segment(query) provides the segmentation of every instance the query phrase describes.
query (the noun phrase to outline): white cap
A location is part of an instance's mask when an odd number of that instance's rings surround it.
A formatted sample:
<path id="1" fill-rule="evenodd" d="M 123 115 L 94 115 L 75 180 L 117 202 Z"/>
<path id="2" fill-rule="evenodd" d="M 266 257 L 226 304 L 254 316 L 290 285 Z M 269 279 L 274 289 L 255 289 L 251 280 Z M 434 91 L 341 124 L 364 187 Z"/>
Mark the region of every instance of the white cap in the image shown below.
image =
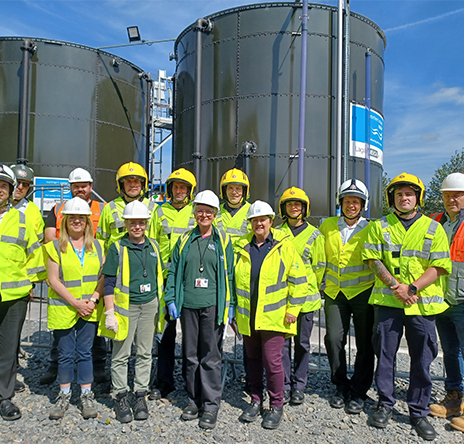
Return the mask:
<path id="1" fill-rule="evenodd" d="M 219 199 L 215 193 L 213 191 L 209 190 L 205 190 L 200 192 L 199 192 L 196 196 L 193 203 L 196 204 L 203 204 L 215 208 L 219 211 L 220 207 Z"/>
<path id="2" fill-rule="evenodd" d="M 82 168 L 75 168 L 69 175 L 68 181 L 70 184 L 75 183 L 88 182 L 93 183 L 93 181 L 92 177 L 88 171 Z"/>
<path id="3" fill-rule="evenodd" d="M 336 205 L 340 207 L 343 197 L 353 196 L 361 198 L 364 202 L 364 209 L 367 210 L 368 206 L 369 198 L 369 194 L 367 188 L 363 182 L 359 180 L 355 179 L 349 179 L 341 184 L 339 189 L 336 195 Z"/>
<path id="4" fill-rule="evenodd" d="M 89 206 L 87 202 L 79 197 L 74 197 L 74 198 L 66 202 L 62 210 L 62 214 L 77 215 L 85 215 L 89 216 L 92 214 Z"/>
<path id="5" fill-rule="evenodd" d="M 149 219 L 150 215 L 149 211 L 146 205 L 138 200 L 134 200 L 126 205 L 123 211 L 122 218 L 125 219 Z"/>
<path id="6" fill-rule="evenodd" d="M 275 213 L 272 208 L 267 202 L 262 202 L 264 201 L 256 200 L 250 207 L 247 214 L 247 219 L 249 220 L 255 217 L 264 216 L 270 216 L 268 217 L 274 218 L 275 217 Z"/>
<path id="7" fill-rule="evenodd" d="M 442 183 L 440 191 L 442 192 L 445 191 L 464 191 L 464 174 L 457 172 L 458 173 L 453 173 L 447 176 Z"/>

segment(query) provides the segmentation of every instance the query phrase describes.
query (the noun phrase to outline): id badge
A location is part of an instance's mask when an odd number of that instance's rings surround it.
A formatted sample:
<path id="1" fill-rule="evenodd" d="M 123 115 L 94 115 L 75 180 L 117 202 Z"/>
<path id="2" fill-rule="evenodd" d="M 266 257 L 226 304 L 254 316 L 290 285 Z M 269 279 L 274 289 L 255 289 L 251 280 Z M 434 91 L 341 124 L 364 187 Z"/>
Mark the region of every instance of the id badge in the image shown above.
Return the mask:
<path id="1" fill-rule="evenodd" d="M 202 278 L 198 278 L 196 279 L 195 280 L 195 287 L 198 288 L 208 288 L 208 279 Z"/>
<path id="2" fill-rule="evenodd" d="M 151 284 L 149 283 L 145 284 L 141 284 L 140 287 L 140 292 L 143 293 L 150 292 L 151 290 Z"/>

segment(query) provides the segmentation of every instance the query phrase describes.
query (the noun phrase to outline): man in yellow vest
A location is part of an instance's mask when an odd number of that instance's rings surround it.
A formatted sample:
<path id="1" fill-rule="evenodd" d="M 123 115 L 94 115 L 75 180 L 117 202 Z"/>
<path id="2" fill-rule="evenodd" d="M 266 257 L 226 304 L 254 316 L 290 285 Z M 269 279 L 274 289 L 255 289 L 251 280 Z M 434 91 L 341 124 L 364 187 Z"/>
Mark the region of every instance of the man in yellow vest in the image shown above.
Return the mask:
<path id="1" fill-rule="evenodd" d="M 42 251 L 33 226 L 29 222 L 25 215 L 10 205 L 9 201 L 13 194 L 16 183 L 16 179 L 12 170 L 5 165 L 0 163 L 0 261 L 1 265 L 0 270 L 0 414 L 4 420 L 15 420 L 21 418 L 21 413 L 19 409 L 11 400 L 14 395 L 17 363 L 17 356 L 22 328 L 32 287 L 32 282 L 45 278 Z"/>
<path id="2" fill-rule="evenodd" d="M 35 203 L 26 199 L 26 197 L 34 181 L 34 171 L 30 168 L 22 164 L 18 164 L 11 167 L 16 177 L 17 183 L 12 200 L 12 204 L 20 211 L 24 213 L 29 220 L 33 223 L 39 241 L 43 241 L 44 233 L 44 221 L 40 210 Z"/>
<path id="3" fill-rule="evenodd" d="M 84 200 L 89 204 L 92 214 L 89 216 L 92 222 L 94 235 L 96 237 L 97 226 L 105 204 L 101 202 L 91 199 L 93 184 L 93 179 L 89 172 L 82 168 L 75 168 L 69 175 L 68 180 L 71 192 L 73 198 L 78 197 Z M 106 356 L 107 352 L 105 339 L 95 335 L 94 345 L 92 350 L 93 358 L 94 381 L 98 383 L 106 382 L 107 378 L 105 369 L 106 365 Z M 46 220 L 45 227 L 45 234 L 44 243 L 52 242 L 60 237 L 60 226 L 64 216 L 62 212 L 66 202 L 54 206 L 50 211 Z M 58 368 L 58 352 L 55 339 L 50 352 L 49 363 L 49 367 L 40 379 L 40 384 L 50 384 L 56 380 Z"/>
<path id="4" fill-rule="evenodd" d="M 319 229 L 326 239 L 326 253 L 327 261 L 325 277 L 325 304 L 326 328 L 325 343 L 331 370 L 331 380 L 336 386 L 336 391 L 330 400 L 330 405 L 335 408 L 343 408 L 347 403 L 347 412 L 357 415 L 363 410 L 367 392 L 372 384 L 374 364 L 374 354 L 371 341 L 374 318 L 373 309 L 368 303 L 374 281 L 374 275 L 367 265 L 363 263 L 362 253 L 370 222 L 361 216 L 362 208 L 367 209 L 369 197 L 367 187 L 357 179 L 346 180 L 340 187 L 336 197 L 337 206 L 341 207 L 342 217 L 331 217 L 324 220 Z M 352 316 L 355 329 L 356 357 L 353 376 L 348 380 L 345 348 Z"/>
<path id="5" fill-rule="evenodd" d="M 171 173 L 166 182 L 166 196 L 169 201 L 157 207 L 152 216 L 149 237 L 155 239 L 159 245 L 162 259 L 165 266 L 164 277 L 166 278 L 170 266 L 171 256 L 178 239 L 182 234 L 195 227 L 195 218 L 192 212 L 192 203 L 194 190 L 196 186 L 196 178 L 190 171 L 181 168 Z M 165 397 L 175 389 L 174 380 L 175 350 L 176 326 L 177 320 L 167 319 L 167 323 L 161 340 L 158 344 L 158 360 L 156 380 L 152 385 L 149 399 L 153 400 Z"/>
<path id="6" fill-rule="evenodd" d="M 215 223 L 218 229 L 230 235 L 233 244 L 242 236 L 248 234 L 251 230 L 247 217 L 247 214 L 250 204 L 247 200 L 249 198 L 250 186 L 248 177 L 243 171 L 234 168 L 223 174 L 220 184 L 220 197 L 224 202 L 220 205 L 220 210 L 215 220 Z"/>
<path id="7" fill-rule="evenodd" d="M 111 244 L 122 238 L 127 231 L 122 216 L 125 206 L 132 201 L 138 200 L 145 204 L 151 214 L 155 206 L 155 200 L 144 197 L 148 192 L 148 177 L 144 168 L 140 165 L 131 161 L 121 166 L 116 175 L 116 181 L 119 197 L 108 203 L 103 210 L 98 225 L 96 238 L 105 241 L 105 253 Z"/>
<path id="8" fill-rule="evenodd" d="M 305 220 L 309 215 L 310 203 L 309 198 L 304 190 L 296 187 L 291 187 L 284 192 L 279 201 L 280 216 L 284 221 L 278 228 L 289 235 L 295 248 L 302 258 L 305 265 L 309 292 L 306 301 L 297 318 L 297 334 L 294 338 L 294 372 L 291 371 L 291 351 L 292 337 L 286 338 L 282 353 L 282 360 L 285 374 L 284 391 L 284 403 L 290 402 L 295 405 L 303 404 L 304 398 L 304 389 L 306 388 L 310 348 L 310 339 L 312 331 L 314 311 L 321 309 L 321 300 L 319 289 L 323 278 L 326 265 L 325 239 L 321 232 Z"/>
<path id="9" fill-rule="evenodd" d="M 407 396 L 411 424 L 421 438 L 432 441 L 437 436 L 434 427 L 427 421 L 432 384 L 430 376 L 430 366 L 438 352 L 435 318 L 449 306 L 444 302 L 445 276 L 450 274 L 452 267 L 446 233 L 440 224 L 418 213 L 418 206 L 422 204 L 425 188 L 421 180 L 414 175 L 403 173 L 391 181 L 386 190 L 387 200 L 390 207 L 394 208 L 394 212 L 374 222 L 370 227 L 362 257 L 375 273 L 375 284 L 369 303 L 374 306 L 375 318 L 373 341 L 377 362 L 375 380 L 379 397 L 378 407 L 369 420 L 374 427 L 385 428 L 392 416 L 392 410 L 395 403 L 394 390 L 394 370 L 397 352 L 404 329 L 407 337 L 410 360 L 410 383 Z"/>

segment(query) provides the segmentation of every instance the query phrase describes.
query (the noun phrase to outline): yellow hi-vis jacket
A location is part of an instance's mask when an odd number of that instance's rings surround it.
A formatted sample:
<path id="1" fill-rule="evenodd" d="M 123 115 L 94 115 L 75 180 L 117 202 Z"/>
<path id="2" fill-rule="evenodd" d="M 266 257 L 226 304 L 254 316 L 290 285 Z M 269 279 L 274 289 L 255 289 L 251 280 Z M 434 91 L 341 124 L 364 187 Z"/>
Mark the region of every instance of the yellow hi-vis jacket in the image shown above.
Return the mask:
<path id="1" fill-rule="evenodd" d="M 248 210 L 250 206 L 250 202 L 246 202 L 232 217 L 229 211 L 224 208 L 225 204 L 221 204 L 220 209 L 214 221 L 215 226 L 221 231 L 228 233 L 234 246 L 240 237 L 245 235 L 251 231 L 251 226 L 247 218 Z"/>
<path id="2" fill-rule="evenodd" d="M 297 317 L 309 293 L 305 266 L 302 259 L 293 245 L 289 236 L 281 231 L 270 228 L 273 238 L 272 248 L 265 257 L 260 271 L 258 287 L 258 299 L 255 320 L 255 329 L 280 332 L 295 336 L 297 332 L 297 323 L 289 324 L 285 323 L 286 312 Z M 244 335 L 251 336 L 250 324 L 251 302 L 250 284 L 251 272 L 250 243 L 253 237 L 253 232 L 239 239 L 236 245 L 236 251 L 237 255 L 235 271 L 235 282 L 237 301 L 236 318 L 239 332 Z"/>
<path id="3" fill-rule="evenodd" d="M 46 275 L 42 249 L 35 233 L 34 227 L 27 219 L 23 213 L 14 208 L 10 208 L 3 216 L 0 222 L 0 287 L 1 301 L 0 303 L 22 298 L 29 294 L 32 287 L 32 283 L 45 279 Z"/>
<path id="4" fill-rule="evenodd" d="M 440 224 L 424 216 L 415 221 L 407 231 L 394 213 L 375 221 L 371 226 L 366 241 L 363 254 L 363 260 L 381 260 L 388 270 L 400 283 L 409 285 L 417 280 L 430 267 L 439 267 L 444 269 L 447 275 L 451 274 L 452 266 L 446 233 Z M 402 308 L 406 315 L 433 315 L 438 314 L 446 310 L 448 306 L 444 301 L 444 295 L 446 286 L 445 277 L 442 275 L 433 283 L 418 292 L 419 301 L 408 307 L 393 295 L 393 290 L 384 284 L 376 276 L 374 287 L 368 303 L 377 305 Z"/>
<path id="5" fill-rule="evenodd" d="M 157 207 L 152 216 L 150 226 L 149 237 L 156 240 L 159 245 L 162 260 L 165 267 L 164 276 L 166 279 L 170 265 L 172 253 L 180 236 L 194 228 L 196 224 L 195 218 L 192 212 L 193 206 L 191 202 L 179 210 L 173 207 L 169 201 Z"/>
<path id="6" fill-rule="evenodd" d="M 117 274 L 116 286 L 114 289 L 114 310 L 116 318 L 118 322 L 118 330 L 117 333 L 105 328 L 106 315 L 103 313 L 100 319 L 98 330 L 98 335 L 107 337 L 117 341 L 124 341 L 128 335 L 129 325 L 129 303 L 130 273 L 129 257 L 128 248 L 124 246 L 121 247 L 121 240 L 115 243 L 119 256 L 119 264 Z M 157 257 L 157 292 L 159 300 L 159 307 L 158 314 L 154 321 L 155 323 L 157 332 L 162 332 L 164 327 L 165 318 L 164 314 L 165 310 L 163 292 L 163 273 L 158 244 L 153 239 L 147 238 L 151 245 Z"/>
<path id="7" fill-rule="evenodd" d="M 301 310 L 304 313 L 312 312 L 321 308 L 321 299 L 319 289 L 321 283 L 324 275 L 326 265 L 325 238 L 320 231 L 310 224 L 295 237 L 287 222 L 285 222 L 277 228 L 289 235 L 291 240 L 297 251 L 301 256 L 306 267 L 306 271 L 308 282 L 309 293 L 306 301 Z"/>
<path id="8" fill-rule="evenodd" d="M 343 246 L 338 223 L 339 217 L 330 217 L 323 221 L 319 229 L 325 237 L 326 242 L 325 246 L 327 263 L 325 277 L 325 286 L 324 293 L 331 298 L 335 299 L 340 291 L 345 295 L 347 299 L 351 299 L 374 285 L 374 274 L 367 264 L 363 263 L 362 253 L 370 224 L 360 231 L 351 237 L 347 243 Z"/>
<path id="9" fill-rule="evenodd" d="M 25 214 L 28 221 L 32 223 L 34 227 L 37 236 L 40 242 L 43 242 L 44 235 L 44 231 L 45 223 L 39 208 L 36 204 L 24 198 L 14 206 L 16 209 Z"/>
<path id="10" fill-rule="evenodd" d="M 125 227 L 124 219 L 122 219 L 122 216 L 126 203 L 122 197 L 119 197 L 104 206 L 97 228 L 96 238 L 104 241 L 105 252 L 107 252 L 111 244 L 122 238 L 127 231 Z M 142 201 L 147 207 L 151 215 L 156 203 L 153 199 L 144 198 Z"/>
<path id="11" fill-rule="evenodd" d="M 59 277 L 61 282 L 75 298 L 79 300 L 91 298 L 95 291 L 97 286 L 103 264 L 103 242 L 93 239 L 93 249 L 85 252 L 83 267 L 70 242 L 68 242 L 66 249 L 66 253 L 62 253 L 59 247 L 59 238 L 44 245 L 45 250 L 49 257 L 59 265 Z M 76 308 L 72 307 L 49 287 L 48 292 L 47 319 L 47 328 L 56 330 L 68 329 L 74 326 L 80 317 Z M 103 304 L 99 304 L 92 314 L 82 319 L 93 322 L 98 322 L 101 313 Z"/>

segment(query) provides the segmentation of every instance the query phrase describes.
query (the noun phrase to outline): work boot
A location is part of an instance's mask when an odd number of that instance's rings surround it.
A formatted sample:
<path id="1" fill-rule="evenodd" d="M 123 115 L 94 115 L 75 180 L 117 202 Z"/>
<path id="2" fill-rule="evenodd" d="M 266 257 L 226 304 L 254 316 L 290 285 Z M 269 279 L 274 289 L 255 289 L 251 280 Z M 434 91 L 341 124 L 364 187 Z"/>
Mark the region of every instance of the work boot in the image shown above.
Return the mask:
<path id="1" fill-rule="evenodd" d="M 71 397 L 71 390 L 67 393 L 61 390 L 60 391 L 56 399 L 55 404 L 50 410 L 49 415 L 49 419 L 54 420 L 61 419 L 64 415 L 69 406 L 70 401 Z"/>
<path id="2" fill-rule="evenodd" d="M 291 399 L 291 391 L 289 390 L 284 390 L 283 393 L 283 399 L 284 405 L 289 403 Z"/>
<path id="3" fill-rule="evenodd" d="M 134 414 L 134 418 L 137 420 L 144 420 L 148 419 L 149 413 L 148 408 L 145 397 L 146 395 L 146 391 L 142 390 L 143 391 L 137 391 L 136 394 L 136 398 L 135 403 L 133 409 Z"/>
<path id="4" fill-rule="evenodd" d="M 380 428 L 385 428 L 392 417 L 393 413 L 392 409 L 382 404 L 379 404 L 376 410 L 373 414 L 370 419 L 370 424 L 375 427 Z"/>
<path id="5" fill-rule="evenodd" d="M 39 381 L 41 385 L 48 385 L 56 381 L 57 375 L 57 368 L 49 367 L 45 373 L 40 377 L 40 381 Z"/>
<path id="6" fill-rule="evenodd" d="M 305 397 L 303 390 L 297 389 L 292 389 L 291 394 L 291 401 L 290 399 L 291 404 L 295 405 L 299 405 L 303 403 L 304 399 L 304 395 Z"/>
<path id="7" fill-rule="evenodd" d="M 16 393 L 23 392 L 25 389 L 25 384 L 17 379 L 15 381 L 14 392 Z"/>
<path id="8" fill-rule="evenodd" d="M 464 407 L 463 392 L 455 390 L 450 390 L 452 391 L 447 391 L 445 398 L 440 402 L 436 404 L 431 404 L 430 407 L 431 411 L 430 414 L 437 417 L 443 418 L 458 417 L 464 413 Z"/>
<path id="9" fill-rule="evenodd" d="M 157 383 L 153 385 L 150 389 L 151 391 L 149 396 L 149 400 L 156 400 L 162 398 L 166 398 L 168 394 L 175 390 L 176 389 L 175 385 L 169 385 L 161 381 L 157 381 Z"/>
<path id="10" fill-rule="evenodd" d="M 464 432 L 464 416 L 459 416 L 461 417 L 453 418 L 450 423 L 450 424 L 453 428 L 462 432 Z"/>
<path id="11" fill-rule="evenodd" d="M 269 412 L 265 417 L 262 422 L 262 427 L 268 429 L 276 429 L 279 425 L 281 421 L 283 413 L 283 407 L 271 407 Z"/>
<path id="12" fill-rule="evenodd" d="M 133 420 L 132 412 L 129 405 L 129 394 L 126 390 L 125 392 L 117 393 L 115 401 L 114 406 L 116 417 L 121 423 L 127 423 Z"/>
<path id="13" fill-rule="evenodd" d="M 254 422 L 262 412 L 262 403 L 256 402 L 251 402 L 251 403 L 248 408 L 244 410 L 242 414 L 240 415 L 239 419 L 245 422 Z"/>
<path id="14" fill-rule="evenodd" d="M 10 421 L 15 420 L 21 418 L 21 413 L 19 409 L 16 405 L 12 403 L 10 399 L 7 399 L 0 401 L 0 416 L 5 420 Z"/>
<path id="15" fill-rule="evenodd" d="M 341 390 L 337 389 L 335 393 L 332 397 L 329 402 L 332 407 L 335 408 L 343 408 L 348 400 L 349 397 L 347 393 L 346 393 Z"/>
<path id="16" fill-rule="evenodd" d="M 411 424 L 421 438 L 428 441 L 433 441 L 436 437 L 436 433 L 434 427 L 430 423 L 426 417 L 411 418 L 411 416 L 410 420 Z"/>
<path id="17" fill-rule="evenodd" d="M 358 414 L 362 412 L 363 410 L 364 404 L 364 400 L 358 396 L 353 395 L 350 400 L 347 406 L 347 412 L 353 414 Z"/>
<path id="18" fill-rule="evenodd" d="M 80 408 L 84 419 L 96 418 L 98 413 L 93 392 L 89 390 L 84 393 L 81 393 L 80 400 Z"/>
<path id="19" fill-rule="evenodd" d="M 202 416 L 199 422 L 199 426 L 204 429 L 211 429 L 215 428 L 217 420 L 217 416 L 218 412 L 216 411 L 205 411 Z"/>
<path id="20" fill-rule="evenodd" d="M 182 415 L 181 415 L 183 420 L 187 421 L 196 419 L 199 415 L 199 407 L 194 403 L 189 403 L 184 409 Z"/>

